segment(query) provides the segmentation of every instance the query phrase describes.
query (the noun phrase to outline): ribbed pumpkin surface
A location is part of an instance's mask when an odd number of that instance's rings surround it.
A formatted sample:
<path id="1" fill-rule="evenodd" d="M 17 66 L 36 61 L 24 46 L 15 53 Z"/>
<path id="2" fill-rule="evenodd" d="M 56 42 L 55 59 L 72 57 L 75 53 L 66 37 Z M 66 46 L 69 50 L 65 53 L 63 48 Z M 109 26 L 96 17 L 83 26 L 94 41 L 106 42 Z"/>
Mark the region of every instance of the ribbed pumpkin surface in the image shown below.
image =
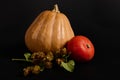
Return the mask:
<path id="1" fill-rule="evenodd" d="M 46 52 L 51 51 L 55 51 L 65 46 L 66 42 L 70 40 L 73 36 L 74 38 L 74 33 L 71 26 L 69 21 L 67 17 L 62 13 L 61 14 L 58 10 L 54 9 L 53 11 L 47 10 L 44 11 L 37 16 L 37 17 L 29 27 L 26 32 L 25 37 L 25 43 L 29 50 L 33 52 L 41 51 Z"/>

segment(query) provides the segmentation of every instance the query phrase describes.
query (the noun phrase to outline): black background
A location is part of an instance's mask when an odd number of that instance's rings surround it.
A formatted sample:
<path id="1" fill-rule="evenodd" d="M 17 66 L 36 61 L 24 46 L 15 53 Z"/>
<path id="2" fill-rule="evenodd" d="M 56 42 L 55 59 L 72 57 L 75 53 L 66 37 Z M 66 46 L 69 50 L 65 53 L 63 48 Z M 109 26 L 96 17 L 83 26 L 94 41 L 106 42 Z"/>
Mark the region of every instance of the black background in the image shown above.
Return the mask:
<path id="1" fill-rule="evenodd" d="M 118 72 L 120 71 L 119 67 L 120 61 L 119 55 L 120 37 L 120 33 L 119 29 L 120 23 L 120 1 L 118 0 L 1 0 L 0 3 L 0 78 L 8 79 L 25 80 L 29 79 L 30 80 L 34 80 L 38 79 L 43 80 L 50 80 L 52 79 L 57 80 L 61 80 L 61 79 L 65 80 L 70 79 L 68 80 L 80 79 L 78 80 L 85 79 L 97 79 L 112 78 L 114 79 L 119 77 L 117 73 Z M 75 33 L 75 35 L 84 35 L 88 37 L 93 43 L 95 47 L 95 55 L 92 61 L 91 62 L 82 64 L 83 63 L 76 63 L 75 71 L 72 73 L 70 73 L 61 69 L 57 68 L 50 70 L 44 72 L 37 76 L 33 75 L 25 78 L 22 74 L 22 70 L 24 66 L 25 67 L 26 63 L 20 62 L 15 62 L 11 61 L 11 58 L 22 58 L 24 53 L 28 51 L 24 43 L 24 38 L 25 32 L 29 26 L 36 17 L 38 14 L 47 9 L 53 9 L 53 5 L 57 3 L 58 4 L 60 11 L 66 15 L 69 19 L 71 23 L 73 29 Z"/>

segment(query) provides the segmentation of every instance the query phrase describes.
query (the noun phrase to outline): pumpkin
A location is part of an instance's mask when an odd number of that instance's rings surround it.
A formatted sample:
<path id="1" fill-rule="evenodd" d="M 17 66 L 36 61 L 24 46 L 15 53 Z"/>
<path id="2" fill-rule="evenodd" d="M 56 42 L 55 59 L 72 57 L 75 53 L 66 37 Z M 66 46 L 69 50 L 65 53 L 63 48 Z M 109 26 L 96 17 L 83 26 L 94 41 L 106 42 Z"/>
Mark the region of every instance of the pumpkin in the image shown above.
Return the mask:
<path id="1" fill-rule="evenodd" d="M 72 38 L 74 37 L 74 33 L 71 26 L 70 22 L 66 16 L 66 15 L 60 12 L 57 5 L 58 4 L 54 5 L 54 9 L 52 10 L 46 10 L 42 12 L 37 16 L 33 22 L 28 28 L 26 31 L 25 36 L 25 43 L 28 49 L 32 52 L 42 51 L 43 52 L 53 51 L 53 52 L 60 49 L 64 47 L 67 42 Z"/>

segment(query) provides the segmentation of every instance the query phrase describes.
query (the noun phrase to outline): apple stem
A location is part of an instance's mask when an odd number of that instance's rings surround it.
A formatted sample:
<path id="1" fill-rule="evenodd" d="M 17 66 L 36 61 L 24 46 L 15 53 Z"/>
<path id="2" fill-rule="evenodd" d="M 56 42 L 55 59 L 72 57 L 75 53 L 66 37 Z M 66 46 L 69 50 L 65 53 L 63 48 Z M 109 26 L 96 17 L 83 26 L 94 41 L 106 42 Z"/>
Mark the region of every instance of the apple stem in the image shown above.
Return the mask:
<path id="1" fill-rule="evenodd" d="M 90 48 L 90 45 L 87 44 L 87 46 L 86 44 L 87 48 Z"/>

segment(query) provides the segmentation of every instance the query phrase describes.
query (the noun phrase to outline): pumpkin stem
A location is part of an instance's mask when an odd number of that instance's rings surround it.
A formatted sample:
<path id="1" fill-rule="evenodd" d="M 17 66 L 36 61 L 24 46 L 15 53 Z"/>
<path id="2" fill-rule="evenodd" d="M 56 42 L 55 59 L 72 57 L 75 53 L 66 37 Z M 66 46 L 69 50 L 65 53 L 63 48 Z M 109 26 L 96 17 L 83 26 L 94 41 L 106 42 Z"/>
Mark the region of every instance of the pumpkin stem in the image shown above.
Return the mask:
<path id="1" fill-rule="evenodd" d="M 56 5 L 55 3 L 54 8 L 52 11 L 54 11 L 60 13 L 57 3 Z"/>

